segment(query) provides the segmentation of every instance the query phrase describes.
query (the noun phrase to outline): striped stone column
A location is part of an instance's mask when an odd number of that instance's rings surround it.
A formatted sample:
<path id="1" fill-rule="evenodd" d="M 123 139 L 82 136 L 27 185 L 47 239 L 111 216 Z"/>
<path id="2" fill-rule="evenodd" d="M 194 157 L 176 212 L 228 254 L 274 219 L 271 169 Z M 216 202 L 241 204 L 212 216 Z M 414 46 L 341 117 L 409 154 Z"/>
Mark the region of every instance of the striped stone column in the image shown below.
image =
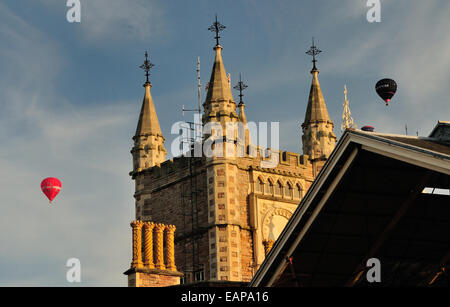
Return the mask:
<path id="1" fill-rule="evenodd" d="M 153 260 L 153 230 L 155 226 L 155 224 L 151 222 L 145 222 L 143 228 L 144 253 L 144 266 L 151 269 L 155 268 L 155 266 Z"/>
<path id="2" fill-rule="evenodd" d="M 131 222 L 132 232 L 132 247 L 133 253 L 131 267 L 134 268 L 142 267 L 143 265 L 141 251 L 142 247 L 141 243 L 142 237 L 142 228 L 143 224 L 141 220 L 138 220 Z"/>
<path id="3" fill-rule="evenodd" d="M 165 230 L 166 250 L 166 266 L 168 270 L 172 271 L 176 271 L 177 269 L 175 264 L 174 243 L 174 233 L 176 229 L 177 228 L 173 225 L 167 225 Z"/>
<path id="4" fill-rule="evenodd" d="M 163 238 L 165 226 L 164 224 L 156 224 L 155 227 L 155 247 L 156 251 L 155 256 L 155 265 L 157 269 L 164 270 L 166 269 L 164 263 L 164 247 Z"/>

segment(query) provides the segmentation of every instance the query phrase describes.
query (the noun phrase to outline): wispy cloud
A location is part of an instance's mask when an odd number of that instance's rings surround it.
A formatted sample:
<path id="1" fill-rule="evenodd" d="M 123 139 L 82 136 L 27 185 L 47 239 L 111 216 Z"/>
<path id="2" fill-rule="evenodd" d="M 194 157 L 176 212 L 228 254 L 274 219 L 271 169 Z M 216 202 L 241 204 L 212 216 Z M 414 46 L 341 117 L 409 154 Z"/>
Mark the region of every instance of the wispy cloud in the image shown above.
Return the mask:
<path id="1" fill-rule="evenodd" d="M 81 25 L 83 38 L 93 41 L 102 43 L 113 42 L 129 42 L 130 40 L 145 41 L 150 41 L 154 39 L 160 39 L 167 34 L 167 26 L 164 16 L 164 9 L 160 3 L 155 1 L 135 0 L 126 1 L 116 0 L 98 0 L 90 1 L 84 0 L 82 3 L 82 20 Z"/>
<path id="2" fill-rule="evenodd" d="M 66 259 L 73 257 L 80 258 L 82 265 L 82 280 L 89 285 L 126 285 L 125 280 L 120 273 L 128 267 L 129 251 L 123 247 L 129 245 L 128 223 L 133 217 L 132 184 L 126 175 L 131 166 L 129 150 L 129 132 L 135 120 L 134 110 L 127 109 L 128 103 L 98 106 L 76 106 L 53 86 L 62 71 L 64 56 L 53 41 L 0 4 L 0 40 L 7 43 L 0 45 L 0 66 L 2 70 L 0 77 L 0 182 L 1 189 L 0 202 L 2 213 L 0 217 L 0 243 L 2 250 L 0 257 L 0 285 L 65 285 Z M 49 205 L 40 190 L 40 181 L 49 175 L 62 178 L 63 188 L 54 205 Z"/>
<path id="3" fill-rule="evenodd" d="M 122 79 L 124 91 L 115 82 L 113 94 L 85 93 L 89 97 L 100 97 L 101 101 L 91 103 L 75 101 L 74 95 L 59 86 L 72 65 L 95 62 L 108 47 L 117 50 L 142 49 L 141 43 L 158 47 L 161 55 L 167 56 L 157 72 L 160 83 L 156 82 L 152 92 L 168 150 L 173 137 L 170 133 L 171 124 L 178 120 L 190 120 L 191 113 L 181 118 L 181 105 L 191 108 L 196 105 L 195 79 L 179 78 L 180 61 L 187 61 L 185 52 L 194 48 L 188 44 L 186 49 L 163 46 L 168 33 L 177 38 L 180 33 L 169 30 L 195 20 L 211 8 L 211 1 L 177 2 L 180 10 L 164 8 L 169 5 L 161 1 L 82 0 L 82 24 L 68 25 L 65 21 L 65 1 L 40 0 L 51 19 L 48 24 L 13 5 L 0 3 L 0 184 L 0 247 L 0 285 L 65 285 L 65 261 L 72 256 L 82 261 L 82 280 L 89 285 L 127 285 L 121 272 L 129 266 L 130 256 L 129 221 L 134 216 L 133 183 L 127 175 L 132 165 L 129 151 L 143 93 L 136 90 L 130 103 L 131 84 L 143 81 Z M 241 71 L 249 88 L 245 93 L 248 119 L 254 121 L 280 121 L 281 149 L 299 152 L 301 147 L 301 128 L 311 81 L 310 60 L 304 53 L 310 45 L 311 36 L 315 36 L 319 47 L 325 51 L 319 56 L 320 82 L 338 137 L 342 111 L 343 85 L 347 83 L 352 114 L 359 126 L 370 123 L 380 132 L 403 133 L 406 123 L 411 134 L 417 131 L 426 136 L 438 119 L 449 120 L 450 106 L 448 102 L 450 77 L 450 37 L 446 31 L 450 26 L 449 16 L 450 4 L 444 1 L 382 1 L 382 23 L 367 24 L 365 0 L 332 1 L 274 1 L 252 0 L 241 7 L 239 13 L 246 26 L 229 19 L 224 41 L 246 42 L 227 45 L 223 55 L 227 71 L 232 73 L 233 84 Z M 376 79 L 387 76 L 397 80 L 399 89 L 390 108 L 385 107 L 376 95 L 374 88 Z M 47 176 L 61 177 L 64 189 L 50 207 L 40 191 L 40 181 Z M 138 62 L 112 52 L 107 54 L 111 61 L 122 63 L 114 68 L 115 75 L 132 62 L 137 71 Z M 103 81 L 98 75 L 90 80 L 89 74 L 98 72 L 98 67 L 83 67 L 83 77 L 96 84 Z M 209 48 L 208 58 L 203 58 L 205 76 L 209 76 L 213 57 Z M 229 16 L 234 16 L 236 6 L 222 6 L 228 10 Z M 195 53 L 200 41 L 192 34 Z M 51 27 L 61 21 L 61 29 L 56 30 Z M 71 44 L 78 44 L 73 51 Z"/>

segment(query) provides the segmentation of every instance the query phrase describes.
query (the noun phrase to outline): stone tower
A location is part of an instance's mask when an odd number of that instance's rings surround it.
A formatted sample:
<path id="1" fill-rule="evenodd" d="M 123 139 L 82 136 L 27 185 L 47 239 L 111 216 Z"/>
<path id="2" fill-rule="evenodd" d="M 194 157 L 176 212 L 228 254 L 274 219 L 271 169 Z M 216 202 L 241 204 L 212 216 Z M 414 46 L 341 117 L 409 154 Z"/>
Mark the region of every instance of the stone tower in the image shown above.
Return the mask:
<path id="1" fill-rule="evenodd" d="M 324 161 L 329 152 L 314 156 L 310 148 L 305 155 L 289 152 L 273 151 L 279 164 L 269 168 L 263 163 L 269 160 L 264 151 L 252 143 L 246 133 L 244 155 L 236 155 L 236 135 L 227 135 L 227 123 L 248 123 L 242 96 L 238 106 L 234 100 L 222 57 L 223 48 L 218 42 L 218 31 L 220 24 L 216 21 L 215 26 L 217 43 L 213 49 L 215 54 L 208 90 L 203 104 L 204 110 L 202 121 L 203 128 L 212 123 L 222 126 L 224 143 L 216 146 L 229 147 L 231 155 L 195 156 L 197 157 L 181 156 L 165 161 L 164 139 L 161 134 L 150 92 L 150 86 L 146 84 L 146 93 L 132 150 L 135 166 L 130 174 L 135 182 L 136 220 L 145 223 L 172 225 L 165 230 L 176 229 L 173 239 L 176 269 L 184 274 L 183 283 L 238 283 L 249 282 L 314 180 L 316 161 Z M 314 147 L 332 149 L 333 143 L 321 145 L 326 139 L 318 135 L 329 125 L 332 137 L 333 124 L 329 119 L 316 75 L 313 81 L 304 128 L 306 142 L 314 135 L 318 144 L 314 143 Z M 134 233 L 133 266 L 139 264 L 139 252 L 142 248 L 139 244 L 140 234 L 137 229 Z M 317 107 L 325 111 L 327 120 L 318 117 Z M 148 258 L 158 259 L 156 252 L 147 250 Z M 203 143 L 207 140 L 212 131 L 204 134 Z M 142 265 L 148 271 L 152 265 L 146 267 L 145 258 Z M 317 132 L 315 125 L 321 125 Z"/>
<path id="2" fill-rule="evenodd" d="M 314 167 L 314 174 L 317 174 L 333 150 L 337 140 L 336 136 L 333 131 L 334 125 L 329 116 L 318 78 L 319 71 L 316 66 L 316 61 L 315 57 L 320 51 L 315 47 L 313 41 L 313 45 L 308 53 L 309 54 L 313 55 L 313 69 L 311 70 L 312 80 L 304 123 L 302 124 L 303 136 L 302 134 L 303 153 L 309 157 Z"/>

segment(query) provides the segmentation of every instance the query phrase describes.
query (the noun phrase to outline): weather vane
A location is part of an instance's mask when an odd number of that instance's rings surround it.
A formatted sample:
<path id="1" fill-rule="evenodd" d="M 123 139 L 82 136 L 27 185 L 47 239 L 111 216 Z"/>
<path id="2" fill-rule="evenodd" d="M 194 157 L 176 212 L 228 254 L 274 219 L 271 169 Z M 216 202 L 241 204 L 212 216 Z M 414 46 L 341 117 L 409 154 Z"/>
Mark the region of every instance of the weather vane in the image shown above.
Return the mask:
<path id="1" fill-rule="evenodd" d="M 144 85 L 150 84 L 149 80 L 150 70 L 150 69 L 154 67 L 155 65 L 148 60 L 148 53 L 146 50 L 145 55 L 145 59 L 144 64 L 143 64 L 139 67 L 142 68 L 146 73 L 146 83 Z"/>
<path id="2" fill-rule="evenodd" d="M 314 43 L 314 38 L 312 38 L 312 45 L 310 49 L 305 53 L 313 57 L 312 63 L 313 61 L 313 70 L 311 71 L 315 71 L 317 70 L 316 65 L 317 60 L 316 59 L 316 55 L 317 55 L 322 52 L 322 51 L 317 48 Z"/>
<path id="3" fill-rule="evenodd" d="M 216 42 L 216 46 L 220 46 L 219 41 L 220 35 L 219 37 L 219 32 L 223 31 L 226 27 L 218 22 L 217 15 L 216 13 L 215 17 L 215 21 L 208 29 L 209 31 L 217 33 L 216 34 L 216 38 L 215 36 Z"/>
<path id="4" fill-rule="evenodd" d="M 243 100 L 242 99 L 243 95 L 242 93 L 247 87 L 248 89 L 248 86 L 242 82 L 241 78 L 241 74 L 238 76 L 240 77 L 239 81 L 235 87 L 234 85 L 234 89 L 239 90 L 240 104 L 243 104 Z"/>

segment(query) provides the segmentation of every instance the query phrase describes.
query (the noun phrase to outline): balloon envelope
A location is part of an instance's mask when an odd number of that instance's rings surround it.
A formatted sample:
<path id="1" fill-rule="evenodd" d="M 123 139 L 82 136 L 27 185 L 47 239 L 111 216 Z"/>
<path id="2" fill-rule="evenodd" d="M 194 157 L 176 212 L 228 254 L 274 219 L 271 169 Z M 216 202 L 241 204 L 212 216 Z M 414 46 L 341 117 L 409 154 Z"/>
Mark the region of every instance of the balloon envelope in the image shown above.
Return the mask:
<path id="1" fill-rule="evenodd" d="M 59 179 L 51 177 L 44 179 L 41 183 L 41 189 L 43 193 L 47 196 L 50 202 L 50 204 L 60 191 L 61 189 L 61 183 Z"/>
<path id="2" fill-rule="evenodd" d="M 388 105 L 391 99 L 395 94 L 397 90 L 397 85 L 395 81 L 391 79 L 383 79 L 379 81 L 378 81 L 375 87 L 376 91 L 381 98 L 386 102 L 386 105 Z"/>

